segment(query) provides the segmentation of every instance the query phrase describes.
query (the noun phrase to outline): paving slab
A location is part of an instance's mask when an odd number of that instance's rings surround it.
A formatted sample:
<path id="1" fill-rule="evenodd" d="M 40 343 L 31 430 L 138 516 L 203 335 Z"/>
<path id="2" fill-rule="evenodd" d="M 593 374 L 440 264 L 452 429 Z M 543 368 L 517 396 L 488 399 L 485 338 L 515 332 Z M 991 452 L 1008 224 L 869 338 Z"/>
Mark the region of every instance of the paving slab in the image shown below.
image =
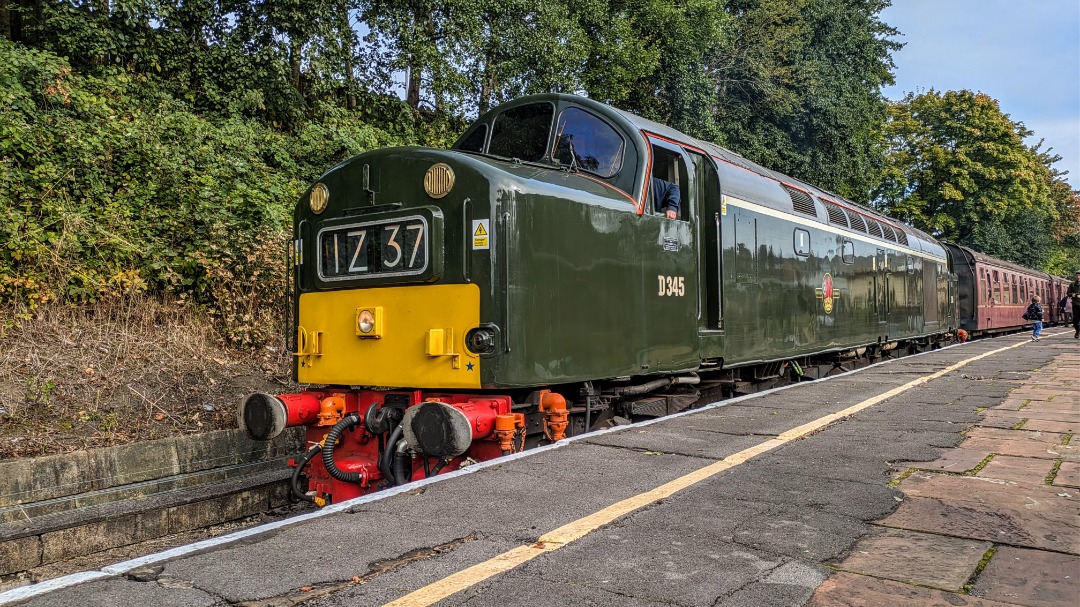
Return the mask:
<path id="1" fill-rule="evenodd" d="M 1080 463 L 1074 462 L 1062 462 L 1060 467 L 1053 481 L 1052 485 L 1056 487 L 1063 487 L 1080 488 Z"/>
<path id="2" fill-rule="evenodd" d="M 894 581 L 842 572 L 831 577 L 818 588 L 805 607 L 1015 607 L 1015 604 L 919 587 Z M 1068 607 L 1067 603 L 1057 607 Z"/>
<path id="3" fill-rule="evenodd" d="M 985 478 L 1043 485 L 1055 464 L 1053 460 L 1017 457 L 1004 455 L 995 455 L 987 465 L 978 472 L 975 476 Z"/>
<path id="4" fill-rule="evenodd" d="M 1059 607 L 1080 604 L 1080 557 L 1076 556 L 1004 546 L 998 549 L 978 578 L 972 589 L 972 594 L 992 600 L 1005 601 L 1029 607 Z"/>
<path id="5" fill-rule="evenodd" d="M 944 451 L 939 458 L 929 462 L 901 462 L 903 468 L 913 467 L 922 470 L 930 470 L 946 472 L 957 474 L 967 473 L 983 463 L 986 458 L 992 454 L 987 451 L 962 448 L 955 448 Z"/>
<path id="6" fill-rule="evenodd" d="M 1005 440 L 980 436 L 975 438 L 967 437 L 959 444 L 963 448 L 986 451 L 995 454 L 1048 459 L 1064 459 L 1072 461 L 1080 461 L 1080 450 L 1072 445 L 1063 445 L 1031 440 Z"/>
<path id="7" fill-rule="evenodd" d="M 1077 516 L 1054 512 L 1036 514 L 1024 509 L 981 506 L 973 502 L 949 501 L 926 498 L 907 498 L 895 512 L 880 521 L 882 525 L 895 528 L 922 531 L 964 538 L 984 540 L 997 543 L 1007 543 L 1025 547 L 1075 553 L 1080 552 L 1080 544 L 1076 541 Z"/>
<path id="8" fill-rule="evenodd" d="M 1067 435 L 1063 433 L 1033 431 L 1026 429 L 1008 429 L 976 427 L 970 429 L 966 436 L 970 439 L 983 439 L 1003 441 L 1016 441 L 1031 442 L 1055 446 L 1062 444 Z"/>
<path id="9" fill-rule="evenodd" d="M 991 542 L 956 538 L 933 534 L 886 528 L 880 529 L 858 541 L 847 558 L 836 566 L 841 570 L 923 586 L 932 587 L 955 592 L 960 591 L 974 573 L 986 553 L 993 546 Z"/>
<path id="10" fill-rule="evenodd" d="M 1006 410 L 989 409 L 983 414 L 988 417 L 1001 417 L 1010 416 L 1014 417 L 1018 420 L 1023 419 L 1031 420 L 1042 419 L 1049 421 L 1057 421 L 1076 422 L 1078 414 L 1074 413 L 1044 412 L 1040 412 L 1040 410 L 1024 409 L 1017 412 L 1010 412 Z"/>

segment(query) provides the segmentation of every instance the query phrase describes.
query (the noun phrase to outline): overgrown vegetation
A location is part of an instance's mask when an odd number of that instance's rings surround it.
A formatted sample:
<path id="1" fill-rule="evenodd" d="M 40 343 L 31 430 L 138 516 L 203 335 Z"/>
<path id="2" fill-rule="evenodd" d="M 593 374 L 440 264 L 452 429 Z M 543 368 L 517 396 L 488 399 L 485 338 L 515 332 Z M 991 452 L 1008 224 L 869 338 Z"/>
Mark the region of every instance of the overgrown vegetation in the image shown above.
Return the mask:
<path id="1" fill-rule="evenodd" d="M 288 381 L 288 358 L 281 337 L 256 349 L 228 348 L 214 327 L 190 303 L 135 295 L 82 306 L 43 304 L 29 318 L 0 332 L 3 354 L 0 358 L 0 457 L 34 456 L 235 427 L 235 412 L 239 397 L 253 390 L 277 392 L 295 389 Z"/>

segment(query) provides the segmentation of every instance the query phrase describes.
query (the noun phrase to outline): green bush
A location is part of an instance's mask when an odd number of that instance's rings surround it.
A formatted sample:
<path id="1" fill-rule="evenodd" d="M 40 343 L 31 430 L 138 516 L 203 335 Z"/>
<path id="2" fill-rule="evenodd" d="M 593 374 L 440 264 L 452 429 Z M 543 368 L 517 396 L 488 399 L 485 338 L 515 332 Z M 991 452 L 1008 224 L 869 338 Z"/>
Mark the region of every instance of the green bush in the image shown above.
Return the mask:
<path id="1" fill-rule="evenodd" d="M 407 126 L 392 134 L 361 121 L 356 114 L 335 107 L 319 108 L 318 115 L 289 133 L 240 115 L 199 116 L 187 100 L 177 100 L 146 79 L 119 71 L 102 77 L 75 74 L 64 59 L 0 39 L 0 222 L 0 301 L 30 305 L 53 299 L 79 303 L 131 292 L 156 292 L 178 295 L 204 306 L 223 323 L 223 335 L 241 345 L 255 343 L 266 337 L 247 325 L 276 311 L 282 296 L 286 263 L 284 257 L 293 205 L 310 182 L 334 163 L 372 147 L 412 143 L 423 129 Z"/>

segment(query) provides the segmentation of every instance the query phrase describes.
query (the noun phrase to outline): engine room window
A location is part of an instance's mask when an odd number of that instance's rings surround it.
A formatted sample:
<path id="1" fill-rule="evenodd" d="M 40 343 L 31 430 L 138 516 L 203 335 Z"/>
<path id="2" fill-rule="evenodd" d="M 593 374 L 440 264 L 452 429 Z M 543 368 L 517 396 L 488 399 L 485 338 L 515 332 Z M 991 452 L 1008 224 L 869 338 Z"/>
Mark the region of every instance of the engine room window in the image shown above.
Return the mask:
<path id="1" fill-rule="evenodd" d="M 484 145 L 486 138 L 488 129 L 486 124 L 480 125 L 465 138 L 458 143 L 454 148 L 465 151 L 483 152 Z"/>
<path id="2" fill-rule="evenodd" d="M 539 103 L 509 109 L 501 113 L 494 121 L 490 141 L 488 145 L 488 153 L 507 158 L 515 158 L 526 161 L 540 161 L 544 158 L 554 113 L 554 105 L 547 103 Z"/>
<path id="3" fill-rule="evenodd" d="M 794 229 L 794 249 L 797 256 L 810 256 L 810 235 L 808 231 L 801 229 Z"/>
<path id="4" fill-rule="evenodd" d="M 621 169 L 624 153 L 625 143 L 617 131 L 603 120 L 579 108 L 569 108 L 561 114 L 556 131 L 556 140 L 552 155 L 554 160 L 568 166 L 574 164 L 579 168 L 605 178 L 613 176 Z"/>
<path id="5" fill-rule="evenodd" d="M 855 256 L 854 245 L 852 241 L 843 241 L 842 259 L 845 264 L 853 264 L 855 260 Z"/>

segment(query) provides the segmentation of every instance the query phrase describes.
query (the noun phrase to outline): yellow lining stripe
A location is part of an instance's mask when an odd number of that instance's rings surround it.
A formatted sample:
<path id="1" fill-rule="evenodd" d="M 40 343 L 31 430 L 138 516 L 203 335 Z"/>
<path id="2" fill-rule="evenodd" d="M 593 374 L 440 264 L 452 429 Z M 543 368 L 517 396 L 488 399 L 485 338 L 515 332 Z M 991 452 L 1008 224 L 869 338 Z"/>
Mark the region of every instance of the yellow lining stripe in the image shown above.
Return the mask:
<path id="1" fill-rule="evenodd" d="M 663 499 L 789 442 L 805 436 L 837 421 L 934 379 L 938 378 L 980 359 L 1030 343 L 1025 341 L 966 359 L 932 374 L 915 379 L 903 385 L 844 409 L 786 431 L 773 438 L 645 492 L 625 499 L 592 514 L 576 520 L 541 536 L 536 543 L 515 548 L 490 559 L 441 579 L 384 605 L 384 607 L 426 607 L 501 573 L 509 571 L 543 554 L 557 550 L 626 514 Z"/>

